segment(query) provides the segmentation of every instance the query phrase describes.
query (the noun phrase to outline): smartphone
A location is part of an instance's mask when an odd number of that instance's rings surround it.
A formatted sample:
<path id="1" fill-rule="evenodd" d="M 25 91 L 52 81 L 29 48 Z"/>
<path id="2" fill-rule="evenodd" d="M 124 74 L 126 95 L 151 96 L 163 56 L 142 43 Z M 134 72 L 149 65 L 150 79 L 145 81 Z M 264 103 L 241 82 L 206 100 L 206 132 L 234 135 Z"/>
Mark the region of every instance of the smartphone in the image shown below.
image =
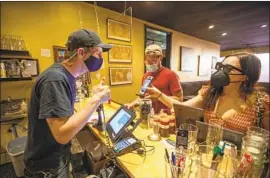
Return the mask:
<path id="1" fill-rule="evenodd" d="M 178 129 L 177 133 L 176 142 L 176 146 L 178 147 L 183 146 L 186 150 L 188 146 L 188 132 L 189 131 L 185 130 Z"/>
<path id="2" fill-rule="evenodd" d="M 147 88 L 151 83 L 153 79 L 153 77 L 152 76 L 148 76 L 144 81 L 143 85 L 140 90 L 140 95 L 144 95 L 147 89 Z"/>

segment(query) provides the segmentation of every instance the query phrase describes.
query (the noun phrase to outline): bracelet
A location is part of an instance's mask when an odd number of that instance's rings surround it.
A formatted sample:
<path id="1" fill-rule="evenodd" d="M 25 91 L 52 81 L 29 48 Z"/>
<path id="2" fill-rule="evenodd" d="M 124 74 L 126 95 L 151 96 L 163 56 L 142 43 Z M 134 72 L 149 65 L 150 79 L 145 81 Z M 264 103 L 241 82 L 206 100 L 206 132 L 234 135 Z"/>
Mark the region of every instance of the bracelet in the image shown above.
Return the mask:
<path id="1" fill-rule="evenodd" d="M 161 97 L 162 93 L 161 91 L 159 95 L 156 99 L 159 99 Z"/>

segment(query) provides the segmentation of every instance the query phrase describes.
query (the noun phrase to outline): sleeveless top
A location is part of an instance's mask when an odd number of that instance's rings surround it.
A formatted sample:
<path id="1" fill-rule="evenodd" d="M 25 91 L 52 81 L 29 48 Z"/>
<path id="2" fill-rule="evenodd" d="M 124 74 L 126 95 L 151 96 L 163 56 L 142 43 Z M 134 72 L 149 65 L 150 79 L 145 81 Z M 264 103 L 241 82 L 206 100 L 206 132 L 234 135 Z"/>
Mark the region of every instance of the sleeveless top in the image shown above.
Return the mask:
<path id="1" fill-rule="evenodd" d="M 223 120 L 223 127 L 236 131 L 244 133 L 246 132 L 248 127 L 256 125 L 257 113 L 256 111 L 257 107 L 256 105 L 257 101 L 258 91 L 254 91 L 252 94 L 248 95 L 247 99 L 246 100 L 246 104 L 241 106 L 241 108 L 242 108 L 240 112 L 236 112 L 230 116 L 226 118 L 222 118 L 222 116 L 218 114 L 215 110 L 213 111 L 205 109 L 204 112 L 204 121 L 208 123 L 210 119 L 219 119 Z M 210 86 L 202 86 L 202 87 L 199 91 L 199 95 L 203 97 L 204 97 L 209 87 Z M 269 105 L 269 97 L 270 96 L 265 93 L 263 93 L 263 99 L 264 105 L 270 106 Z M 217 102 L 215 109 L 219 103 L 217 99 Z"/>

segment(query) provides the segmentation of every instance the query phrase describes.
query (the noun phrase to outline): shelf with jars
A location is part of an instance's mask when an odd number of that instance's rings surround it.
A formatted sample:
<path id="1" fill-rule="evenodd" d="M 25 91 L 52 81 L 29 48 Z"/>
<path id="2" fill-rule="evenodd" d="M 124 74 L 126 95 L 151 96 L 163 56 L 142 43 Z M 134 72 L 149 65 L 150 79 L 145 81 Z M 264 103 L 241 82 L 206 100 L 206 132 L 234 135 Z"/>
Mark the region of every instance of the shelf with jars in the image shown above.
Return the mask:
<path id="1" fill-rule="evenodd" d="M 28 51 L 16 51 L 4 49 L 0 49 L 0 70 L 1 68 L 0 75 L 0 80 L 1 82 L 10 81 L 16 81 L 31 80 L 33 76 L 34 77 L 38 75 L 39 75 L 39 69 L 38 60 L 34 58 L 33 59 Z"/>
<path id="2" fill-rule="evenodd" d="M 16 81 L 31 80 L 33 76 L 34 77 L 39 75 L 39 69 L 38 60 L 32 57 L 29 52 L 26 48 L 25 43 L 22 37 L 18 36 L 8 35 L 3 35 L 2 37 L 1 35 L 0 56 L 0 80 L 1 82 L 10 81 Z"/>

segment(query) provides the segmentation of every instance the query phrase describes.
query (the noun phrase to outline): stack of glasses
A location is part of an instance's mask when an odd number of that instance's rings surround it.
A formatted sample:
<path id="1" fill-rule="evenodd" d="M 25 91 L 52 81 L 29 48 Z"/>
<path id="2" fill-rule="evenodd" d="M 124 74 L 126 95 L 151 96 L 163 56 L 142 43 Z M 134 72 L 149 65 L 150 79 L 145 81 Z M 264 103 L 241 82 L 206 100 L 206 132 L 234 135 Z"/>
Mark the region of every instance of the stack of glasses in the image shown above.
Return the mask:
<path id="1" fill-rule="evenodd" d="M 167 178 L 194 178 L 192 177 L 201 178 L 240 178 L 244 177 L 253 178 L 257 178 L 266 173 L 261 173 L 266 160 L 265 151 L 269 149 L 269 131 L 256 127 L 249 127 L 246 135 L 243 139 L 241 151 L 237 149 L 236 145 L 222 140 L 222 131 L 223 125 L 222 121 L 218 121 L 211 121 L 211 125 L 208 129 L 208 137 L 202 146 L 197 143 L 196 144 L 198 129 L 195 125 L 189 124 L 181 124 L 177 132 L 176 143 L 176 147 L 174 151 L 171 155 L 165 149 L 165 174 Z"/>
<path id="2" fill-rule="evenodd" d="M 250 128 L 249 126 L 247 133 L 245 137 L 243 137 L 242 144 L 241 153 L 242 155 L 247 154 L 249 154 L 253 159 L 253 165 L 254 165 L 251 172 L 253 172 L 254 176 L 259 176 L 259 175 L 262 170 L 265 160 L 266 160 L 265 157 L 266 150 L 269 149 L 269 133 L 267 130 L 257 127 L 251 126 Z"/>

